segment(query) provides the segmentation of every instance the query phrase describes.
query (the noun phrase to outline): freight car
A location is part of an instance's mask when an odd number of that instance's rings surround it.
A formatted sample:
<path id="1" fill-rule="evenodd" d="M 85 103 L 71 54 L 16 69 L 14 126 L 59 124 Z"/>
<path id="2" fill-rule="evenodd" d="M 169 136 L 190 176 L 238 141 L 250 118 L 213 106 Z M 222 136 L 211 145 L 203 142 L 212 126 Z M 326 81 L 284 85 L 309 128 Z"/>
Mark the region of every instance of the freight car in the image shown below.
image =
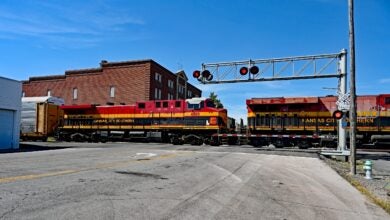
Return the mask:
<path id="1" fill-rule="evenodd" d="M 248 137 L 251 144 L 257 146 L 271 143 L 278 147 L 295 145 L 304 148 L 314 145 L 325 147 L 336 146 L 337 142 L 337 120 L 331 116 L 337 109 L 336 101 L 338 97 L 332 96 L 324 97 L 294 97 L 286 98 L 282 97 L 270 98 L 253 98 L 246 101 L 248 112 L 248 126 L 250 134 Z M 390 144 L 390 94 L 383 94 L 381 95 L 366 95 L 357 97 L 357 144 Z M 348 133 L 349 127 L 349 118 L 347 118 L 347 123 L 344 125 Z"/>
<path id="2" fill-rule="evenodd" d="M 20 138 L 23 140 L 39 140 L 46 141 L 49 136 L 54 136 L 58 126 L 61 121 L 63 116 L 62 113 L 63 113 L 59 106 L 64 104 L 64 100 L 60 98 L 48 96 L 42 97 L 22 97 L 21 123 L 21 132 Z"/>
<path id="3" fill-rule="evenodd" d="M 89 105 L 65 105 L 60 107 L 64 112 L 63 125 L 59 127 L 59 139 L 70 141 L 106 141 L 111 139 L 120 140 L 143 140 L 145 141 L 154 140 L 166 142 L 171 142 L 175 144 L 188 143 L 196 144 L 209 143 L 211 140 L 211 134 L 226 130 L 228 121 L 226 109 L 220 109 L 216 108 L 212 100 L 205 98 L 193 98 L 184 100 L 158 100 L 137 102 L 135 105 L 109 105 L 105 106 Z"/>

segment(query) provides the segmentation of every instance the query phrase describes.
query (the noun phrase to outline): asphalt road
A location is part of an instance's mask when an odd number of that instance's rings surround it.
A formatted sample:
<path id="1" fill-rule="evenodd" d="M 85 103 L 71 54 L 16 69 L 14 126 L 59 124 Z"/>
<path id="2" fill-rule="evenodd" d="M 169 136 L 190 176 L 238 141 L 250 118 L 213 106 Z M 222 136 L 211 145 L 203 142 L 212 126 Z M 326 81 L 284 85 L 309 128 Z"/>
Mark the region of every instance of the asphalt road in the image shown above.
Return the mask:
<path id="1" fill-rule="evenodd" d="M 156 144 L 86 144 L 64 143 L 62 147 L 73 146 L 69 148 L 53 150 L 0 154 L 0 219 L 390 219 L 389 215 L 371 202 L 320 160 L 309 154 L 302 153 L 303 157 L 274 155 L 261 153 L 252 149 L 240 148 L 239 152 L 234 148 L 183 146 L 177 146 Z"/>

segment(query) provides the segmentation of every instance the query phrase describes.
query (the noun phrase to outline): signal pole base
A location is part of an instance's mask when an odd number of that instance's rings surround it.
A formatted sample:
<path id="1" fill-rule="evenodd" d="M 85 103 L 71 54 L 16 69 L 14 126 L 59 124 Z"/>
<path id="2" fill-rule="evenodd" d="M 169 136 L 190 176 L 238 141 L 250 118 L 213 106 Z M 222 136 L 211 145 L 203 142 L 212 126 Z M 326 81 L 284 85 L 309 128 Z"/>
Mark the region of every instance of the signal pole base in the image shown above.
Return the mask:
<path id="1" fill-rule="evenodd" d="M 322 150 L 320 153 L 321 155 L 328 156 L 339 161 L 348 162 L 349 157 L 350 155 L 350 151 L 348 150 Z"/>

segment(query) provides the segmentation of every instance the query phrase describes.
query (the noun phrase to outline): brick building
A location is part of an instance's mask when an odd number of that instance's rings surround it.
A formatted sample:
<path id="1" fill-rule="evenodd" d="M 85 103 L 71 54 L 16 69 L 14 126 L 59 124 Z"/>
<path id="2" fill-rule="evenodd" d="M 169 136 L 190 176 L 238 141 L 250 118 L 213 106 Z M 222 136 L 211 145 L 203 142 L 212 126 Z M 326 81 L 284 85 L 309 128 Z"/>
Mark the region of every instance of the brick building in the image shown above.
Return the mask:
<path id="1" fill-rule="evenodd" d="M 132 104 L 138 101 L 148 100 L 173 99 L 181 99 L 201 96 L 201 90 L 190 84 L 184 71 L 180 71 L 174 74 L 153 60 L 150 59 L 146 60 L 140 60 L 120 62 L 112 62 L 102 61 L 99 68 L 72 70 L 65 71 L 65 75 L 59 75 L 35 77 L 30 77 L 29 80 L 23 82 L 23 96 L 27 97 L 38 96 L 54 96 L 63 98 L 68 105 L 75 104 L 98 104 L 102 105 L 109 104 Z"/>

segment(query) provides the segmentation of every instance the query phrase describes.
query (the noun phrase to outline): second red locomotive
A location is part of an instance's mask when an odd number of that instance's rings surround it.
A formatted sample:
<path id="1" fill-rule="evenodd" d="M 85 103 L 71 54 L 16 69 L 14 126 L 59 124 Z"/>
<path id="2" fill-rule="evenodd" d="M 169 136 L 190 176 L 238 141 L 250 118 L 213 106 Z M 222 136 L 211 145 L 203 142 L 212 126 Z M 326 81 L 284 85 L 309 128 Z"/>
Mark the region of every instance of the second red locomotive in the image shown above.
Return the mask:
<path id="1" fill-rule="evenodd" d="M 282 97 L 270 98 L 254 98 L 247 100 L 248 116 L 248 125 L 250 133 L 250 139 L 253 145 L 259 145 L 272 143 L 276 146 L 288 146 L 295 145 L 304 148 L 317 144 L 322 147 L 329 146 L 335 146 L 337 142 L 337 121 L 332 115 L 337 109 L 336 101 L 338 97 L 332 96 L 325 97 L 296 97 L 286 98 Z M 357 97 L 357 138 L 358 144 L 386 144 L 390 143 L 390 94 L 383 94 L 379 95 L 366 95 Z M 345 126 L 349 131 L 349 122 Z"/>

